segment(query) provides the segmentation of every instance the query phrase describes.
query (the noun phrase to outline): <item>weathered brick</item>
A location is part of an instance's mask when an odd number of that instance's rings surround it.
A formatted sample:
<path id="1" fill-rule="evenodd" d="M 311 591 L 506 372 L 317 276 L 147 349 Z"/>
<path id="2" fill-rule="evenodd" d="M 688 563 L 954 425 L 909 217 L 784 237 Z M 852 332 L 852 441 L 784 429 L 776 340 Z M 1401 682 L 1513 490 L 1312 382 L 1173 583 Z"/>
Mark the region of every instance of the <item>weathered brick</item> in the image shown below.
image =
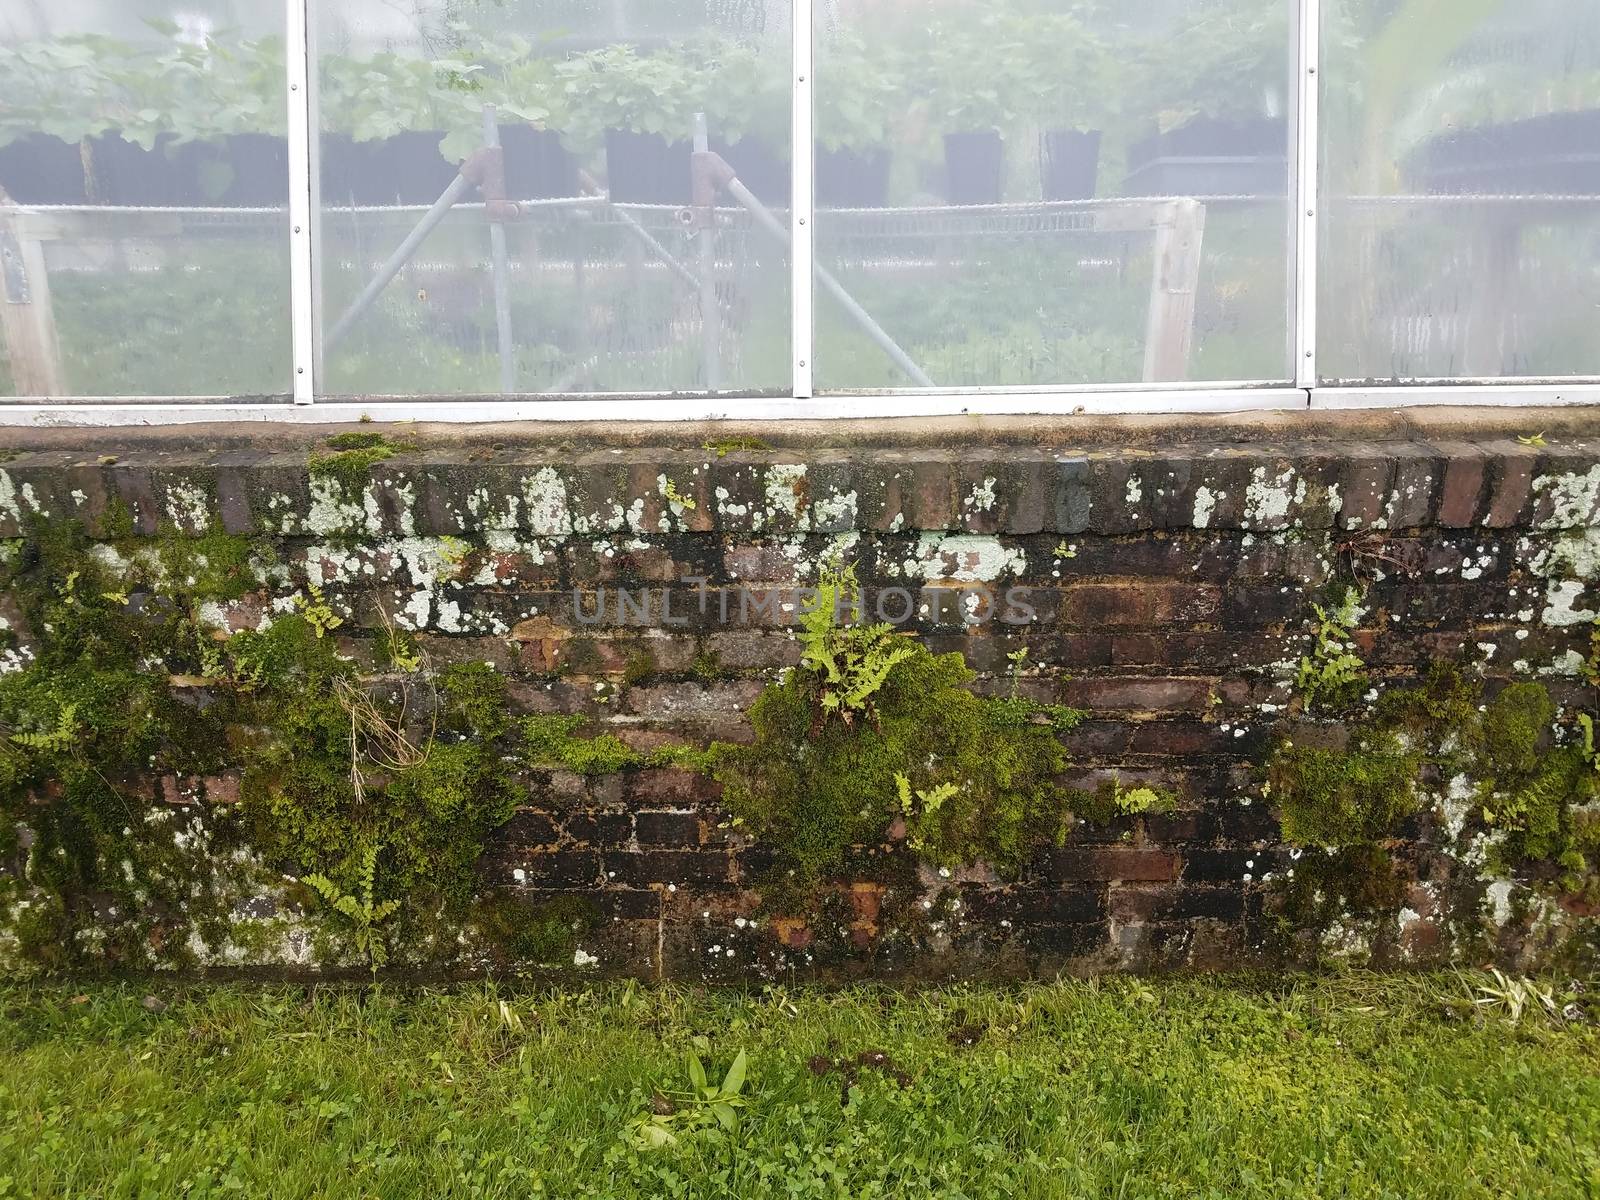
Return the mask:
<path id="1" fill-rule="evenodd" d="M 746 632 L 712 634 L 706 641 L 707 650 L 714 655 L 719 668 L 728 670 L 769 669 L 797 665 L 802 652 L 799 642 L 786 634 Z"/>
<path id="2" fill-rule="evenodd" d="M 689 888 L 727 883 L 731 881 L 732 861 L 725 852 L 706 850 L 650 850 L 637 852 L 614 852 L 604 854 L 603 861 L 606 879 L 622 886 L 642 886 L 652 884 L 672 884 L 680 888 Z"/>
<path id="3" fill-rule="evenodd" d="M 527 882 L 539 886 L 562 888 L 595 887 L 601 882 L 601 859 L 596 853 L 585 851 L 562 850 L 516 855 L 511 859 L 514 865 L 525 872 Z"/>
<path id="4" fill-rule="evenodd" d="M 567 837 L 586 846 L 610 848 L 624 845 L 633 836 L 633 814 L 624 812 L 584 811 L 565 814 L 562 819 L 562 829 Z"/>
<path id="5" fill-rule="evenodd" d="M 632 803 L 641 804 L 691 801 L 716 794 L 716 788 L 702 775 L 691 770 L 672 768 L 649 768 L 628 773 L 625 784 L 625 794 Z"/>
<path id="6" fill-rule="evenodd" d="M 1092 497 L 1090 489 L 1090 470 L 1087 458 L 1076 456 L 1058 458 L 1056 465 L 1053 498 L 1053 521 L 1050 527 L 1057 532 L 1068 534 L 1082 533 L 1089 528 L 1092 515 Z"/>
<path id="7" fill-rule="evenodd" d="M 956 526 L 955 467 L 953 462 L 924 455 L 919 455 L 903 464 L 891 456 L 887 465 L 894 467 L 885 487 L 884 522 L 874 527 L 890 530 L 944 531 Z"/>
<path id="8" fill-rule="evenodd" d="M 697 723 L 718 722 L 742 718 L 760 694 L 763 685 L 757 680 L 730 680 L 714 682 L 667 683 L 636 687 L 628 690 L 626 700 L 628 711 L 655 721 Z"/>
<path id="9" fill-rule="evenodd" d="M 1153 914 L 1155 920 L 1179 920 L 1210 919 L 1232 921 L 1243 919 L 1245 913 L 1245 893 L 1238 886 L 1180 886 L 1156 904 Z"/>
<path id="10" fill-rule="evenodd" d="M 1217 679 L 1205 677 L 1171 677 L 1167 678 L 1079 678 L 1068 681 L 1062 688 L 1064 702 L 1094 711 L 1148 711 L 1152 712 L 1205 711 L 1218 684 Z"/>
<path id="11" fill-rule="evenodd" d="M 701 843 L 701 821 L 697 813 L 691 812 L 661 811 L 641 811 L 635 814 L 635 828 L 637 838 L 641 846 L 660 846 L 682 848 L 698 847 Z"/>
<path id="12" fill-rule="evenodd" d="M 1223 592 L 1215 586 L 1132 578 L 1123 580 L 1070 584 L 1062 589 L 1059 621 L 1065 624 L 1098 628 L 1109 626 L 1156 626 L 1207 621 L 1216 618 L 1222 599 Z"/>
<path id="13" fill-rule="evenodd" d="M 1041 868 L 1044 878 L 1058 882 L 1085 881 L 1163 881 L 1176 879 L 1180 865 L 1177 855 L 1161 849 L 1121 848 L 1069 848 L 1047 852 Z"/>
<path id="14" fill-rule="evenodd" d="M 1094 923 L 1103 919 L 1106 909 L 1104 888 L 1096 886 L 1070 883 L 1050 886 L 1028 885 L 1011 885 L 999 889 L 983 888 L 964 888 L 962 895 L 969 919 L 992 927 L 1008 921 L 1012 927 L 1037 927 L 1041 925 Z"/>
<path id="15" fill-rule="evenodd" d="M 551 814 L 523 809 L 518 811 L 496 834 L 496 840 L 504 846 L 519 849 L 536 848 L 554 844 L 560 840 L 560 829 Z"/>
<path id="16" fill-rule="evenodd" d="M 1342 504 L 1338 526 L 1347 530 L 1368 530 L 1383 519 L 1394 475 L 1394 459 L 1383 446 L 1358 445 L 1343 447 L 1344 458 L 1339 483 Z"/>
<path id="17" fill-rule="evenodd" d="M 1488 477 L 1488 457 L 1478 446 L 1463 442 L 1439 442 L 1432 444 L 1444 462 L 1444 475 L 1440 493 L 1437 517 L 1439 525 L 1448 528 L 1469 528 L 1477 523 Z"/>
<path id="18" fill-rule="evenodd" d="M 1482 449 L 1489 458 L 1489 493 L 1481 524 L 1491 528 L 1506 528 L 1514 526 L 1524 519 L 1532 504 L 1532 487 L 1539 460 L 1538 451 L 1508 439 L 1483 442 Z"/>

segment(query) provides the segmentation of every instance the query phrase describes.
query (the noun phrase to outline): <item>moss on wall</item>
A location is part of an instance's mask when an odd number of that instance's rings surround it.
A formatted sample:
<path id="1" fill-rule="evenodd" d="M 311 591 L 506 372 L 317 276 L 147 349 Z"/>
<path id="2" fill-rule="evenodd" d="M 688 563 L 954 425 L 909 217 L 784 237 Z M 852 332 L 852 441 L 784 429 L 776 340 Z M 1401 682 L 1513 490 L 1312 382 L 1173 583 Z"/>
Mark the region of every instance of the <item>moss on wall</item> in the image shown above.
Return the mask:
<path id="1" fill-rule="evenodd" d="M 748 745 L 720 747 L 714 769 L 735 824 L 772 847 L 777 861 L 764 885 L 770 906 L 785 910 L 807 908 L 822 886 L 840 873 L 851 847 L 884 843 L 900 832 L 918 858 L 944 868 L 983 861 L 1003 871 L 1015 871 L 1041 846 L 1064 841 L 1072 821 L 1056 783 L 1068 760 L 1057 733 L 1075 724 L 1082 714 L 1015 697 L 979 698 L 969 689 L 976 677 L 959 654 L 937 655 L 881 626 L 844 625 L 839 614 L 854 606 L 854 578 L 837 567 L 823 577 L 815 603 L 803 622 L 805 653 L 802 665 L 765 690 L 750 711 L 754 740 Z"/>
<path id="2" fill-rule="evenodd" d="M 1418 810 L 1418 773 L 1423 756 L 1406 748 L 1393 730 L 1373 729 L 1354 733 L 1347 747 L 1329 750 L 1284 741 L 1273 756 L 1269 770 L 1270 793 L 1280 806 L 1284 838 L 1292 844 L 1330 846 L 1376 842 L 1393 835 L 1399 822 Z"/>

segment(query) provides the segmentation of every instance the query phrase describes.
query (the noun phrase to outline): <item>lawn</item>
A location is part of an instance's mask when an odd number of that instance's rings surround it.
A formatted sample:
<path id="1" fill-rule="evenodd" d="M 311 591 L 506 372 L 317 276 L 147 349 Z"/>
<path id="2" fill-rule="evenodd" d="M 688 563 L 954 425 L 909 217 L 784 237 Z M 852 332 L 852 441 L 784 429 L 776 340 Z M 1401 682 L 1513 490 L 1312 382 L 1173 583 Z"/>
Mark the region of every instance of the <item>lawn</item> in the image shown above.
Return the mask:
<path id="1" fill-rule="evenodd" d="M 0 1196 L 532 1197 L 977 1197 L 1593 1196 L 1600 1192 L 1600 1030 L 1589 1013 L 1563 1019 L 1467 1003 L 1468 987 L 1487 976 L 1363 977 L 1069 982 L 1019 987 L 736 993 L 626 987 L 539 993 L 478 984 L 451 989 L 13 985 L 0 991 Z M 742 1050 L 742 1066 L 718 1105 L 690 1100 L 690 1053 L 703 1062 L 713 1091 Z"/>

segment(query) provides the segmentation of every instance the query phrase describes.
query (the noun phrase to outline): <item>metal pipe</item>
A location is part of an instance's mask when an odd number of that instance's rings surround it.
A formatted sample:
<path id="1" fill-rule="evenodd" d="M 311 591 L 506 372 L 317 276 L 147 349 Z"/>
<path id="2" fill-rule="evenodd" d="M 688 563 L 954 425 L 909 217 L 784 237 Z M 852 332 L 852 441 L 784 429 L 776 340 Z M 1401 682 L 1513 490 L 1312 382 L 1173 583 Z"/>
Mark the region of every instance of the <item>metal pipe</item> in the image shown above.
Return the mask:
<path id="1" fill-rule="evenodd" d="M 676 275 L 689 287 L 698 289 L 700 285 L 699 277 L 666 249 L 639 221 L 623 208 L 613 206 L 612 211 L 635 236 L 660 259 Z"/>
<path id="2" fill-rule="evenodd" d="M 436 226 L 442 221 L 459 198 L 474 185 L 463 175 L 458 175 L 421 219 L 326 335 L 325 349 L 336 345 L 399 272 Z"/>
<path id="3" fill-rule="evenodd" d="M 876 321 L 822 265 L 815 266 L 815 280 L 917 386 L 932 388 L 937 386 Z M 731 177 L 725 184 L 726 190 L 773 236 L 786 246 L 790 245 L 789 231 L 743 183 Z"/>
<path id="4" fill-rule="evenodd" d="M 612 213 L 647 247 L 663 261 L 667 267 L 691 288 L 698 288 L 699 281 L 696 275 L 677 259 L 624 207 L 610 204 L 609 197 L 594 179 L 585 172 L 579 171 L 580 185 L 595 193 L 590 199 L 595 203 L 609 205 Z"/>
<path id="5" fill-rule="evenodd" d="M 509 290 L 509 267 L 504 223 L 496 217 L 504 202 L 504 169 L 497 173 L 495 189 L 500 195 L 485 195 L 486 210 L 490 218 L 489 226 L 493 279 L 493 288 L 500 369 L 500 392 L 512 395 L 517 389 Z M 500 146 L 495 105 L 485 105 L 483 111 L 484 145 L 492 150 L 500 150 Z"/>

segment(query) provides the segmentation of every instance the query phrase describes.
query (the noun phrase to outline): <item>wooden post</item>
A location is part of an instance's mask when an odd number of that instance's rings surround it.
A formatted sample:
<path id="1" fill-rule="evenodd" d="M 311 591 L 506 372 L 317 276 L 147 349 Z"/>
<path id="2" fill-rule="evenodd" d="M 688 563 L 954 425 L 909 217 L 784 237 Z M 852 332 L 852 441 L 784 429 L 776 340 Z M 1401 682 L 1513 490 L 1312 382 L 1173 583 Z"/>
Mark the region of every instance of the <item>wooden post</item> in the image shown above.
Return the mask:
<path id="1" fill-rule="evenodd" d="M 1185 381 L 1188 377 L 1205 220 L 1205 206 L 1195 199 L 1175 199 L 1165 204 L 1156 219 L 1152 286 L 1147 325 L 1143 381 L 1147 383 Z"/>
<path id="2" fill-rule="evenodd" d="M 13 387 L 16 396 L 39 397 L 57 396 L 65 393 L 42 242 L 30 222 L 29 214 L 15 206 L 5 192 L 0 189 L 0 326 L 9 358 Z"/>

